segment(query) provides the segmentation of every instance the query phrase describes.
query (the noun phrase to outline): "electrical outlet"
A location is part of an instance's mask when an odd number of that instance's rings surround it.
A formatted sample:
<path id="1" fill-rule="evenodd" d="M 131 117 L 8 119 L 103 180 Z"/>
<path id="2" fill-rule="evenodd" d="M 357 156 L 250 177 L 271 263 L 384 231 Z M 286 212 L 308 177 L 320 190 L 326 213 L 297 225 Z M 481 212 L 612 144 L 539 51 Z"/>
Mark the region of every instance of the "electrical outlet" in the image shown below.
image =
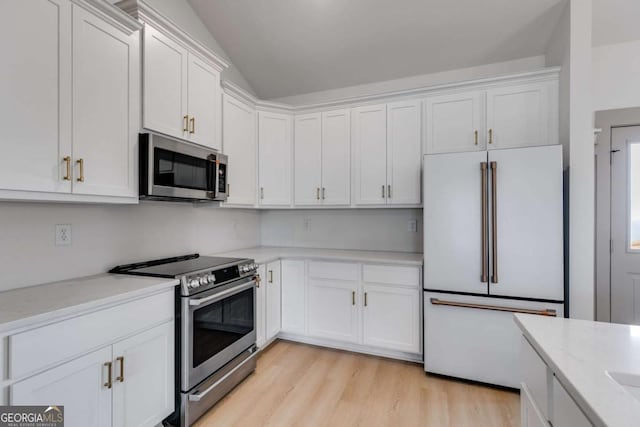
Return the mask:
<path id="1" fill-rule="evenodd" d="M 55 246 L 62 246 L 71 245 L 71 224 L 56 224 L 55 227 Z"/>
<path id="2" fill-rule="evenodd" d="M 304 229 L 308 231 L 311 227 L 311 219 L 309 218 L 304 218 Z"/>
<path id="3" fill-rule="evenodd" d="M 408 221 L 408 231 L 411 232 L 417 232 L 417 221 L 416 219 L 412 219 Z"/>

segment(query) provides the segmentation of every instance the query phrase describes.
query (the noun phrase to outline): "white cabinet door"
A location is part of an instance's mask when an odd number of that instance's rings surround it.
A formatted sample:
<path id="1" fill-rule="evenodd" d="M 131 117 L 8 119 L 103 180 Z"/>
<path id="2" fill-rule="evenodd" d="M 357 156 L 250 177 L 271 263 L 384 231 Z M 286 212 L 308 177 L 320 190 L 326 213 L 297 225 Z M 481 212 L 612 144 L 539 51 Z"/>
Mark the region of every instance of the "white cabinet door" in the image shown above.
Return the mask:
<path id="1" fill-rule="evenodd" d="M 486 142 L 484 124 L 484 92 L 480 91 L 467 92 L 429 97 L 425 101 L 425 117 L 424 122 L 426 139 L 425 144 L 426 154 L 473 151 L 484 150 Z"/>
<path id="2" fill-rule="evenodd" d="M 139 127 L 139 72 L 140 68 L 139 47 L 139 33 L 126 34 L 80 7 L 73 5 L 73 148 L 74 170 L 73 193 L 80 194 L 114 196 L 137 196 L 136 151 Z"/>
<path id="3" fill-rule="evenodd" d="M 490 294 L 498 295 L 554 300 L 563 300 L 564 269 L 563 264 L 563 191 L 562 146 L 551 146 L 504 150 L 497 150 L 489 152 L 490 165 L 495 163 L 496 192 L 493 196 L 496 207 L 497 230 L 495 234 L 497 238 L 497 257 L 490 265 L 490 275 L 493 276 L 493 267 L 496 266 L 497 282 L 490 285 Z"/>
<path id="4" fill-rule="evenodd" d="M 588 419 L 572 398 L 554 376 L 552 390 L 553 399 L 552 406 L 553 409 L 551 422 L 554 427 L 591 427 L 592 425 Z"/>
<path id="5" fill-rule="evenodd" d="M 308 331 L 310 336 L 349 342 L 358 342 L 359 312 L 358 302 L 359 298 L 357 294 L 358 288 L 357 282 L 351 282 L 309 279 L 307 288 L 308 292 Z"/>
<path id="6" fill-rule="evenodd" d="M 146 23 L 144 28 L 143 67 L 143 127 L 152 130 L 176 137 L 183 138 L 188 135 L 187 110 L 187 70 L 188 52 L 181 46 Z"/>
<path id="7" fill-rule="evenodd" d="M 292 159 L 291 128 L 291 117 L 287 115 L 267 112 L 258 112 L 259 128 L 259 200 L 261 205 L 291 205 L 291 163 Z"/>
<path id="8" fill-rule="evenodd" d="M 296 205 L 317 205 L 321 203 L 321 196 L 322 178 L 321 173 L 322 151 L 322 134 L 321 113 L 313 113 L 311 114 L 296 116 L 294 122 L 294 201 Z"/>
<path id="9" fill-rule="evenodd" d="M 421 321 L 420 308 L 421 290 L 413 289 L 407 289 L 400 287 L 365 284 L 363 288 L 364 292 L 363 311 L 363 344 L 372 346 L 412 353 L 420 353 L 420 325 Z"/>
<path id="10" fill-rule="evenodd" d="M 426 202 L 424 208 L 424 288 L 434 290 L 444 290 L 474 293 L 488 293 L 488 285 L 481 280 L 483 261 L 482 234 L 482 177 L 481 164 L 487 161 L 487 152 L 470 152 L 465 153 L 430 155 L 425 156 L 424 169 L 424 195 Z"/>
<path id="11" fill-rule="evenodd" d="M 0 171 L 0 189 L 57 192 L 71 192 L 71 180 L 64 180 L 67 170 L 64 157 L 72 155 L 71 150 L 71 2 L 64 0 L 46 1 L 0 1 L 0 50 L 3 56 L 0 67 L 0 127 L 3 133 L 0 143 L 3 161 Z"/>
<path id="12" fill-rule="evenodd" d="M 306 292 L 305 261 L 299 260 L 281 260 L 282 304 L 282 331 L 299 334 L 304 334 L 306 331 Z"/>
<path id="13" fill-rule="evenodd" d="M 159 424 L 162 420 L 173 412 L 175 403 L 174 374 L 174 356 L 175 352 L 174 339 L 174 322 L 170 321 L 127 339 L 113 345 L 113 424 L 125 427 L 152 427 Z"/>
<path id="14" fill-rule="evenodd" d="M 336 110 L 322 113 L 322 204 L 327 205 L 350 205 L 351 174 L 351 137 L 350 110 Z"/>
<path id="15" fill-rule="evenodd" d="M 520 389 L 521 411 L 520 415 L 521 417 L 521 427 L 549 427 L 549 425 L 534 401 L 526 384 L 522 382 Z"/>
<path id="16" fill-rule="evenodd" d="M 537 83 L 492 89 L 487 92 L 487 118 L 488 140 L 487 149 L 514 148 L 530 146 L 557 144 L 557 129 L 554 133 L 550 128 L 550 116 L 553 116 L 552 110 L 557 113 L 557 101 L 550 102 L 550 83 Z"/>
<path id="17" fill-rule="evenodd" d="M 410 204 L 419 205 L 421 200 L 422 139 L 421 134 L 421 101 L 408 101 L 387 104 L 387 204 Z"/>
<path id="18" fill-rule="evenodd" d="M 266 289 L 266 340 L 269 340 L 275 336 L 281 330 L 281 268 L 280 261 L 274 261 L 266 265 L 266 280 L 264 281 Z"/>
<path id="19" fill-rule="evenodd" d="M 375 105 L 366 107 L 354 108 L 352 117 L 353 121 L 354 167 L 355 201 L 356 205 L 386 204 L 387 148 L 387 122 L 386 105 Z"/>
<path id="20" fill-rule="evenodd" d="M 188 57 L 187 84 L 188 88 L 187 105 L 187 112 L 189 123 L 188 137 L 190 141 L 218 150 L 221 149 L 220 136 L 220 94 L 219 87 L 220 75 L 217 70 L 189 52 Z"/>
<path id="21" fill-rule="evenodd" d="M 266 305 L 267 269 L 266 264 L 260 264 L 257 272 L 260 279 L 256 289 L 256 308 L 255 312 L 256 318 L 256 344 L 260 349 L 266 341 Z"/>
<path id="22" fill-rule="evenodd" d="M 37 405 L 64 406 L 65 416 L 65 425 L 71 427 L 112 427 L 112 390 L 105 385 L 108 380 L 108 369 L 105 364 L 112 361 L 112 347 L 108 346 L 49 370 L 14 384 L 10 386 L 10 405 Z"/>
<path id="23" fill-rule="evenodd" d="M 228 156 L 232 166 L 228 171 L 227 205 L 254 205 L 256 200 L 256 143 L 255 120 L 255 110 L 251 107 L 224 93 L 223 116 L 223 152 Z"/>

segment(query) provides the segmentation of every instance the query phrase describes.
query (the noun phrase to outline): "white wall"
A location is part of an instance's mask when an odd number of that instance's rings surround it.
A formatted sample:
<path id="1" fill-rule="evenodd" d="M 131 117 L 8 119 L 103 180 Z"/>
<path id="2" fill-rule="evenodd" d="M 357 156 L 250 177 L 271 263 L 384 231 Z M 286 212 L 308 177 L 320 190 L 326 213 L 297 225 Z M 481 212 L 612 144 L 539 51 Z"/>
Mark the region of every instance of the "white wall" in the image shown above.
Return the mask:
<path id="1" fill-rule="evenodd" d="M 261 216 L 261 244 L 267 246 L 314 247 L 336 249 L 382 250 L 408 252 L 422 252 L 422 209 L 346 209 L 342 210 L 279 210 L 264 211 Z M 417 220 L 418 224 L 417 232 L 408 231 L 408 220 Z"/>
<path id="2" fill-rule="evenodd" d="M 595 111 L 635 107 L 640 106 L 640 40 L 628 42 L 594 47 L 592 52 L 593 88 L 593 106 Z"/>
<path id="3" fill-rule="evenodd" d="M 183 204 L 161 203 L 144 203 L 140 205 L 118 206 L 24 203 L 2 202 L 0 209 L 0 290 L 9 289 L 104 272 L 115 265 L 189 253 L 210 254 L 223 251 L 259 245 L 259 213 L 255 211 L 200 207 Z M 72 246 L 55 246 L 54 224 L 72 224 Z"/>

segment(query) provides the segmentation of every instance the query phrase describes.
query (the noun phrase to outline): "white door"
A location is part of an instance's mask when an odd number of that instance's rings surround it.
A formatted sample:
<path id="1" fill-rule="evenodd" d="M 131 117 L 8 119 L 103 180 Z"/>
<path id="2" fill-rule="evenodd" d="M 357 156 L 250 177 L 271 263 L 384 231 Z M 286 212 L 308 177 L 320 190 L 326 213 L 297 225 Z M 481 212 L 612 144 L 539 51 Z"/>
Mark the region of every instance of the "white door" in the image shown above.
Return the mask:
<path id="1" fill-rule="evenodd" d="M 112 348 L 109 346 L 14 384 L 10 386 L 10 405 L 37 405 L 64 406 L 64 416 L 65 426 L 72 427 L 112 427 L 112 389 L 108 387 L 109 368 L 106 364 L 112 361 Z M 114 377 L 112 371 L 112 385 Z"/>
<path id="2" fill-rule="evenodd" d="M 232 166 L 228 171 L 227 204 L 240 205 L 254 205 L 256 200 L 256 151 L 255 110 L 251 107 L 224 93 L 223 118 L 223 152 L 227 155 Z"/>
<path id="3" fill-rule="evenodd" d="M 493 89 L 487 91 L 487 109 L 486 116 L 488 149 L 514 148 L 541 145 L 550 145 L 558 142 L 552 135 L 557 135 L 557 131 L 551 132 L 549 128 L 550 104 L 549 84 L 544 82 Z"/>
<path id="4" fill-rule="evenodd" d="M 484 130 L 484 91 L 473 91 L 448 95 L 433 96 L 425 100 L 425 131 L 426 137 L 425 146 L 427 154 L 454 152 L 480 151 L 485 149 L 486 140 Z"/>
<path id="5" fill-rule="evenodd" d="M 184 138 L 188 136 L 187 97 L 187 69 L 188 51 L 146 23 L 143 30 L 144 36 L 143 59 L 143 127 L 175 137 Z"/>
<path id="6" fill-rule="evenodd" d="M 316 205 L 321 203 L 321 194 L 322 180 L 321 173 L 322 151 L 322 136 L 321 113 L 313 113 L 311 114 L 296 116 L 294 122 L 294 201 L 296 205 Z"/>
<path id="7" fill-rule="evenodd" d="M 353 109 L 353 121 L 354 167 L 355 201 L 356 205 L 386 204 L 387 148 L 386 138 L 387 134 L 387 122 L 386 105 L 376 105 Z"/>
<path id="8" fill-rule="evenodd" d="M 305 334 L 306 330 L 306 289 L 305 282 L 306 278 L 305 269 L 305 261 L 301 260 L 283 260 L 281 261 L 282 321 L 282 331 L 297 334 Z"/>
<path id="9" fill-rule="evenodd" d="M 351 135 L 350 110 L 336 110 L 322 113 L 322 201 L 323 205 L 350 205 L 351 171 Z"/>
<path id="10" fill-rule="evenodd" d="M 611 265 L 611 322 L 630 324 L 640 324 L 640 126 L 628 127 L 612 128 L 611 203 L 611 236 L 612 240 Z"/>
<path id="11" fill-rule="evenodd" d="M 495 295 L 544 299 L 562 301 L 564 293 L 563 242 L 563 191 L 562 146 L 555 146 L 490 151 L 488 156 L 491 176 L 495 175 L 496 181 L 490 180 L 490 187 L 497 191 L 490 196 L 490 208 L 496 203 L 496 212 L 490 212 L 490 228 L 495 215 L 497 227 L 495 235 L 497 240 L 490 239 L 490 294 Z"/>
<path id="12" fill-rule="evenodd" d="M 70 170 L 71 165 L 71 4 L 68 0 L 48 1 L 0 1 L 0 50 L 3 56 L 0 66 L 0 125 L 3 135 L 0 141 L 0 149 L 4 160 L 0 172 L 0 189 L 57 192 L 67 193 L 71 191 L 71 174 L 66 181 L 67 165 L 64 158 L 68 156 Z"/>
<path id="13" fill-rule="evenodd" d="M 424 165 L 424 198 L 426 202 L 424 206 L 424 288 L 434 290 L 442 290 L 486 294 L 488 290 L 487 279 L 483 281 L 482 272 L 488 273 L 487 244 L 483 245 L 483 216 L 482 187 L 483 183 L 481 165 L 487 162 L 487 151 L 449 154 L 426 155 Z M 484 175 L 486 180 L 487 174 L 485 170 Z"/>
<path id="14" fill-rule="evenodd" d="M 419 205 L 421 200 L 422 133 L 421 128 L 421 101 L 406 101 L 406 102 L 387 104 L 387 203 L 403 205 L 410 204 Z"/>
<path id="15" fill-rule="evenodd" d="M 174 411 L 175 400 L 174 377 L 174 357 L 175 353 L 174 338 L 174 322 L 170 321 L 113 345 L 113 382 L 113 424 L 124 427 L 154 427 Z"/>
<path id="16" fill-rule="evenodd" d="M 256 344 L 260 349 L 266 341 L 266 305 L 267 269 L 265 264 L 260 264 L 257 272 L 260 279 L 259 283 L 257 283 L 256 292 Z"/>
<path id="17" fill-rule="evenodd" d="M 274 261 L 266 265 L 266 280 L 264 281 L 266 289 L 266 340 L 269 340 L 275 336 L 280 331 L 281 327 L 281 270 L 280 261 Z"/>
<path id="18" fill-rule="evenodd" d="M 73 193 L 110 196 L 137 196 L 136 150 L 139 128 L 139 75 L 140 69 L 139 46 L 139 33 L 126 34 L 78 6 L 73 5 L 73 152 L 74 168 Z"/>
<path id="19" fill-rule="evenodd" d="M 357 283 L 339 281 L 308 279 L 308 332 L 310 336 L 348 342 L 358 342 L 359 312 L 358 302 L 360 298 L 357 291 Z"/>
<path id="20" fill-rule="evenodd" d="M 422 291 L 417 289 L 407 289 L 399 287 L 365 284 L 363 288 L 364 292 L 363 299 L 363 344 L 383 348 L 412 353 L 420 353 L 420 325 L 421 321 L 420 304 Z"/>
<path id="21" fill-rule="evenodd" d="M 259 147 L 259 201 L 261 205 L 291 205 L 291 164 L 292 160 L 291 127 L 291 117 L 283 114 L 258 112 L 259 124 Z"/>
<path id="22" fill-rule="evenodd" d="M 188 79 L 187 83 L 188 89 L 187 110 L 189 130 L 188 135 L 190 141 L 218 150 L 222 149 L 219 136 L 220 116 L 220 96 L 219 87 L 220 74 L 216 69 L 192 54 L 188 54 Z"/>

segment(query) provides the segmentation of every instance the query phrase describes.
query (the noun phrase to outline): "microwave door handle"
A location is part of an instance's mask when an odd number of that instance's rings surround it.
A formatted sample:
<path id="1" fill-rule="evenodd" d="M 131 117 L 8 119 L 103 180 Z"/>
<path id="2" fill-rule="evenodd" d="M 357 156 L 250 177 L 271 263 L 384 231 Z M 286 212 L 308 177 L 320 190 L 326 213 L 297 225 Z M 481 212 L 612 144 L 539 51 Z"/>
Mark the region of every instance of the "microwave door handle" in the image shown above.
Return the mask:
<path id="1" fill-rule="evenodd" d="M 189 301 L 189 306 L 198 306 L 207 303 L 212 303 L 233 295 L 253 287 L 256 281 L 252 279 L 250 282 L 247 282 L 243 285 L 238 286 L 203 298 L 191 299 Z"/>

